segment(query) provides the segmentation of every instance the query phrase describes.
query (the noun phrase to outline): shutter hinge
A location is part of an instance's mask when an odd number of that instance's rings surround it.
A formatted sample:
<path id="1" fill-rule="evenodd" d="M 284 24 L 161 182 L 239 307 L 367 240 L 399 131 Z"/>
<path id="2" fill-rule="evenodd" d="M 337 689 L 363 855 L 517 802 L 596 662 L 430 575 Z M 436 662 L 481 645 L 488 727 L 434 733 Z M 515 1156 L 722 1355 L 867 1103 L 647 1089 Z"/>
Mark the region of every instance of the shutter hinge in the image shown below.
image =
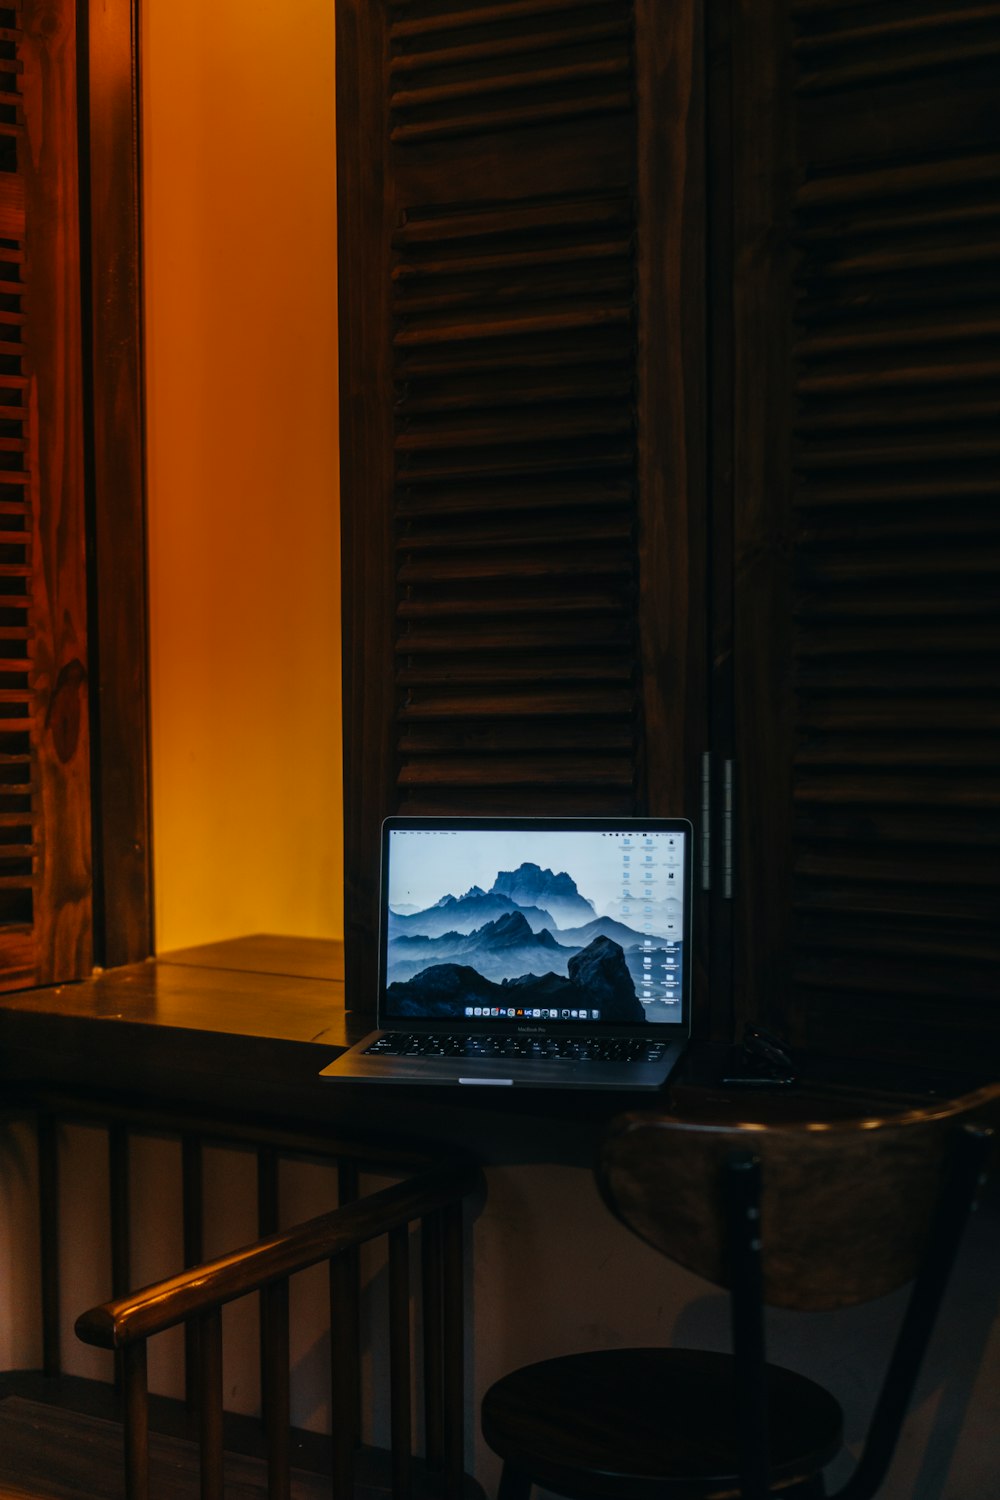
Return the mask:
<path id="1" fill-rule="evenodd" d="M 711 887 L 711 751 L 705 751 L 701 758 L 701 889 L 708 892 Z"/>
<path id="2" fill-rule="evenodd" d="M 734 793 L 734 760 L 725 760 L 724 765 L 723 839 L 723 894 L 726 900 L 731 900 L 733 896 L 733 815 Z"/>

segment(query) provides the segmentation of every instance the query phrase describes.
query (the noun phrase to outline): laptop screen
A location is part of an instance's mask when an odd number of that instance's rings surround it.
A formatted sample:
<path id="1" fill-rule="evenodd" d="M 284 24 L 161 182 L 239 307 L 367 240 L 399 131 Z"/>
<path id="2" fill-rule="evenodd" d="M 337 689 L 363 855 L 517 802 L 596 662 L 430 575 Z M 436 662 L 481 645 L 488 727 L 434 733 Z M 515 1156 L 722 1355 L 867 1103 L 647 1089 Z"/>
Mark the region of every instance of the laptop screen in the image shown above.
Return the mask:
<path id="1" fill-rule="evenodd" d="M 385 1023 L 448 1019 L 462 1023 L 639 1028 L 686 1025 L 688 1019 L 691 831 L 685 820 L 479 820 L 387 819 L 383 833 L 381 965 L 381 1013 Z"/>

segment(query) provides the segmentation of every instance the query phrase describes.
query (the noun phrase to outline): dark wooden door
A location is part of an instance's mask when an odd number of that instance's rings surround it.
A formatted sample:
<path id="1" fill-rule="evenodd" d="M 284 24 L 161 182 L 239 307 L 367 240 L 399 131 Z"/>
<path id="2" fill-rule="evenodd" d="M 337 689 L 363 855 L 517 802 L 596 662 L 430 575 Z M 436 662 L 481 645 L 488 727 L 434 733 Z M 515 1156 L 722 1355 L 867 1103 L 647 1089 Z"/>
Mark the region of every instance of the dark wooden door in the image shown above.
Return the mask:
<path id="1" fill-rule="evenodd" d="M 830 0 L 772 0 L 732 9 L 733 469 L 734 585 L 732 754 L 736 769 L 736 988 L 738 1012 L 769 1020 L 795 1042 L 822 1050 L 991 1069 L 1000 1065 L 997 728 L 998 720 L 1000 418 L 1000 5 L 959 9 L 922 0 L 851 4 Z"/>
<path id="2" fill-rule="evenodd" d="M 675 813 L 691 805 L 704 741 L 704 243 L 702 38 L 695 0 L 341 0 L 337 9 L 340 262 L 347 964 L 351 1004 L 365 1007 L 374 995 L 378 825 L 387 812 Z"/>

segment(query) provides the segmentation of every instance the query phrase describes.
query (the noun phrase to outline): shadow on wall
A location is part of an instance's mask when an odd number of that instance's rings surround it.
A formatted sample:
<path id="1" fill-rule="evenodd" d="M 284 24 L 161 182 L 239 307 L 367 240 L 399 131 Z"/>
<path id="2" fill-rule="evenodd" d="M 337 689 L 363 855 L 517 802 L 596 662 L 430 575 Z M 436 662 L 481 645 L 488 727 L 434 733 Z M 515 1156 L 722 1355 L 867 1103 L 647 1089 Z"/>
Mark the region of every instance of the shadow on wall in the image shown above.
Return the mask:
<path id="1" fill-rule="evenodd" d="M 971 1231 L 931 1345 L 892 1468 L 881 1493 L 883 1500 L 944 1500 L 996 1492 L 1000 1479 L 1000 1411 L 996 1408 L 1000 1386 L 1000 1329 L 997 1325 L 998 1291 L 994 1288 L 998 1223 L 989 1235 Z M 908 1288 L 864 1306 L 821 1313 L 796 1313 L 774 1308 L 767 1314 L 768 1357 L 828 1386 L 844 1408 L 846 1451 L 827 1472 L 828 1489 L 835 1491 L 849 1478 L 866 1433 L 884 1371 L 908 1298 Z M 673 1331 L 675 1344 L 728 1349 L 728 1306 L 725 1299 L 708 1295 L 686 1306 Z"/>
<path id="2" fill-rule="evenodd" d="M 728 1350 L 728 1297 L 650 1249 L 615 1222 L 599 1200 L 590 1173 L 583 1168 L 524 1166 L 488 1170 L 489 1197 L 476 1229 L 477 1348 L 476 1398 L 504 1372 L 538 1359 L 592 1348 L 665 1343 Z M 880 1500 L 963 1500 L 1000 1494 L 1000 1284 L 997 1274 L 997 1246 L 1000 1239 L 1000 1181 L 993 1179 L 988 1198 L 971 1220 L 892 1468 L 880 1493 Z M 846 1452 L 828 1471 L 830 1489 L 839 1487 L 852 1471 L 907 1299 L 905 1290 L 865 1306 L 822 1313 L 768 1312 L 768 1356 L 827 1385 L 845 1409 Z M 499 1478 L 499 1462 L 479 1441 L 475 1475 L 492 1493 Z"/>

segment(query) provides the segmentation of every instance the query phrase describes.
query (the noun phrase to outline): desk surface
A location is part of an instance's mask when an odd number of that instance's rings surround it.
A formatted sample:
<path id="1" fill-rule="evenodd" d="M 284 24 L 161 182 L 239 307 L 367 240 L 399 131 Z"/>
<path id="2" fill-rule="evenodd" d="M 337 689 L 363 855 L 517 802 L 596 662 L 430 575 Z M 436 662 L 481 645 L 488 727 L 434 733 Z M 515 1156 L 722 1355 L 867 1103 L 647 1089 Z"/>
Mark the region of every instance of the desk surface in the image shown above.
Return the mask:
<path id="1" fill-rule="evenodd" d="M 85 982 L 0 995 L 0 1078 L 130 1094 L 167 1103 L 316 1125 L 415 1136 L 429 1144 L 460 1141 L 488 1160 L 589 1161 L 601 1126 L 616 1112 L 654 1104 L 650 1096 L 513 1091 L 487 1097 L 463 1090 L 330 1082 L 317 1076 L 332 1057 L 370 1029 L 371 1017 L 346 1010 L 341 942 L 256 935 L 165 954 L 154 960 L 96 974 Z M 826 1063 L 808 1068 L 806 1083 L 782 1096 L 727 1092 L 715 1082 L 722 1073 L 717 1050 L 695 1046 L 688 1067 L 654 1103 L 692 1114 L 707 1112 L 745 1119 L 826 1117 L 905 1109 L 957 1086 L 926 1075 L 905 1074 L 887 1081 L 884 1068 Z"/>

